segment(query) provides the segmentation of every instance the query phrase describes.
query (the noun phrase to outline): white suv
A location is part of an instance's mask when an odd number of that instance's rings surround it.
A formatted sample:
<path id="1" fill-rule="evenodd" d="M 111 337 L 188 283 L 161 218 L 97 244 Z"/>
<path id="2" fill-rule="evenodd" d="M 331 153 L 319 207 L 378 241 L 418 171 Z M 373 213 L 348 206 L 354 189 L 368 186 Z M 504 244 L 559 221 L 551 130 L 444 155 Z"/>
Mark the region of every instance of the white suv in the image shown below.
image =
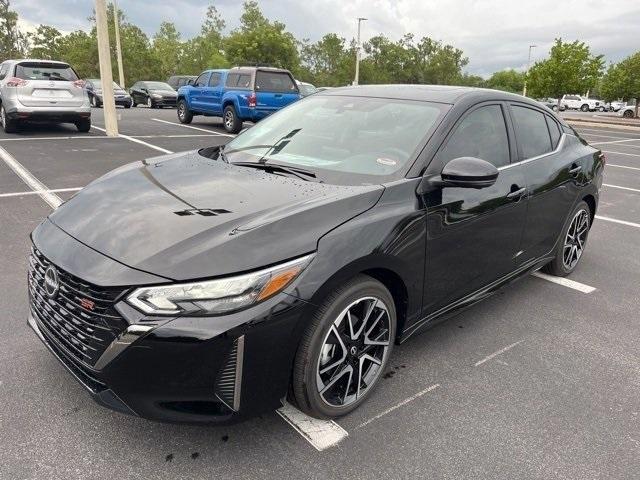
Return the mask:
<path id="1" fill-rule="evenodd" d="M 87 94 L 84 89 L 84 83 L 69 64 L 60 61 L 25 59 L 21 60 L 8 60 L 0 64 L 0 123 L 6 133 L 15 132 L 22 121 L 45 121 L 74 123 L 79 131 L 88 132 L 91 126 L 91 110 Z"/>
<path id="2" fill-rule="evenodd" d="M 594 111 L 600 108 L 602 101 L 587 98 L 576 95 L 563 95 L 561 101 L 561 105 L 568 109 L 578 109 L 584 112 L 590 111 Z"/>

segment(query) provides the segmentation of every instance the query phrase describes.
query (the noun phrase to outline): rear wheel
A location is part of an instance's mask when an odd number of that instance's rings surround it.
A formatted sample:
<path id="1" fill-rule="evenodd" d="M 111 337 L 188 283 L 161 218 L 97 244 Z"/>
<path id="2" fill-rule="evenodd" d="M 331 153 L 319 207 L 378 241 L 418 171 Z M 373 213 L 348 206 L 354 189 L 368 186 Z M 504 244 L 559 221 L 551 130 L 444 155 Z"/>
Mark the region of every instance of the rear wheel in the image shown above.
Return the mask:
<path id="1" fill-rule="evenodd" d="M 583 104 L 580 108 L 581 111 L 584 112 L 588 112 L 589 110 L 589 105 L 587 104 Z"/>
<path id="2" fill-rule="evenodd" d="M 623 117 L 628 118 L 633 118 L 634 116 L 634 112 L 632 110 L 628 110 L 623 113 Z"/>
<path id="3" fill-rule="evenodd" d="M 186 101 L 182 99 L 178 102 L 177 109 L 177 113 L 179 121 L 184 124 L 190 124 L 193 118 L 193 115 L 188 108 Z"/>
<path id="4" fill-rule="evenodd" d="M 223 117 L 223 122 L 225 130 L 230 133 L 237 133 L 241 130 L 242 126 L 242 121 L 238 117 L 234 107 L 232 105 L 228 105 L 224 110 Z"/>
<path id="5" fill-rule="evenodd" d="M 83 119 L 75 122 L 75 124 L 79 132 L 83 132 L 85 133 L 90 131 L 91 125 L 91 120 L 89 119 Z"/>
<path id="6" fill-rule="evenodd" d="M 396 328 L 396 313 L 393 298 L 385 286 L 371 277 L 359 275 L 331 293 L 314 313 L 299 346 L 295 361 L 292 380 L 292 390 L 293 400 L 301 410 L 317 418 L 333 418 L 349 413 L 365 401 L 374 389 L 387 365 L 391 354 Z"/>
<path id="7" fill-rule="evenodd" d="M 553 275 L 560 276 L 567 276 L 575 269 L 581 258 L 584 252 L 588 235 L 590 228 L 591 214 L 590 209 L 586 202 L 580 201 L 572 213 L 568 224 L 564 229 L 556 250 L 554 259 L 544 267 L 545 271 Z"/>
<path id="8" fill-rule="evenodd" d="M 0 124 L 6 133 L 13 133 L 17 131 L 18 123 L 16 119 L 10 119 L 7 115 L 4 106 L 0 106 Z"/>

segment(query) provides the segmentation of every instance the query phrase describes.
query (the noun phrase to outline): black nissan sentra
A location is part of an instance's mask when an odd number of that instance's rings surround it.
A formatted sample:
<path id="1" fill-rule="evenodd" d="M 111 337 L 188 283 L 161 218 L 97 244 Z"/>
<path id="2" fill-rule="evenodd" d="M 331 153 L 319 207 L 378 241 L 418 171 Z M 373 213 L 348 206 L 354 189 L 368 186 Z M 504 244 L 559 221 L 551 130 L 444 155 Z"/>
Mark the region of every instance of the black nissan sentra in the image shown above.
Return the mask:
<path id="1" fill-rule="evenodd" d="M 274 409 L 287 400 L 313 417 L 332 418 L 351 412 L 370 396 L 389 364 L 393 346 L 538 268 L 562 277 L 571 273 L 581 259 L 597 206 L 605 158 L 543 105 L 520 96 L 490 90 L 431 86 L 369 86 L 327 90 L 291 105 L 240 134 L 226 145 L 139 161 L 100 177 L 51 214 L 33 233 L 29 275 L 30 325 L 49 349 L 103 406 L 151 419 L 186 422 L 221 422 Z"/>

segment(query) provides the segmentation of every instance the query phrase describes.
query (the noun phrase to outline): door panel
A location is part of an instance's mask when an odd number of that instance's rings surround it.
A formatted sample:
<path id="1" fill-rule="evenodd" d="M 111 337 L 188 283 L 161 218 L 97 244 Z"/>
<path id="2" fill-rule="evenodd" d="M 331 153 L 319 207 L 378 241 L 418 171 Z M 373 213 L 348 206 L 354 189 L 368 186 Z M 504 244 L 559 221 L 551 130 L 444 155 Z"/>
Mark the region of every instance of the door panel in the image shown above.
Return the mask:
<path id="1" fill-rule="evenodd" d="M 203 109 L 208 113 L 216 113 L 221 114 L 221 107 L 222 89 L 220 85 L 221 75 L 219 72 L 212 72 L 207 85 L 203 90 L 202 96 L 203 100 Z"/>
<path id="2" fill-rule="evenodd" d="M 209 77 L 209 72 L 205 72 L 198 77 L 194 83 L 194 85 L 189 89 L 188 93 L 190 100 L 190 104 L 192 108 L 200 111 L 205 108 L 204 91 L 206 89 Z"/>
<path id="3" fill-rule="evenodd" d="M 445 143 L 427 169 L 427 174 L 439 174 L 446 163 L 454 158 L 469 156 L 489 161 L 499 168 L 499 174 L 494 186 L 480 189 L 449 187 L 437 188 L 423 197 L 427 212 L 427 244 L 423 307 L 426 316 L 484 287 L 513 271 L 515 267 L 526 217 L 527 201 L 523 190 L 526 186 L 523 171 L 520 165 L 510 163 L 515 156 L 515 150 L 510 139 L 512 135 L 504 116 L 504 106 L 499 103 L 482 105 L 467 112 L 454 128 Z M 518 191 L 518 196 L 509 195 Z"/>

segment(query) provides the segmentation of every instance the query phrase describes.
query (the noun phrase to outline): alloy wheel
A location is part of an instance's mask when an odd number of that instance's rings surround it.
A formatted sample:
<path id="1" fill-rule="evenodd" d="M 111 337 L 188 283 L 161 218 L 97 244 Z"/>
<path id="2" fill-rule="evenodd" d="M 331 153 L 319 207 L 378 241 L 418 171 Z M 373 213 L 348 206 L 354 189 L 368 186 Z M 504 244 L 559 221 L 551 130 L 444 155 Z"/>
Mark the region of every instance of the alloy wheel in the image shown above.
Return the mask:
<path id="1" fill-rule="evenodd" d="M 179 103 L 178 108 L 178 115 L 180 119 L 184 119 L 185 115 L 185 107 L 184 103 Z"/>
<path id="2" fill-rule="evenodd" d="M 233 127 L 234 121 L 234 117 L 232 112 L 231 111 L 227 111 L 225 114 L 224 119 L 225 126 L 230 129 Z"/>
<path id="3" fill-rule="evenodd" d="M 586 210 L 582 209 L 576 213 L 571 221 L 569 228 L 566 235 L 563 251 L 563 265 L 568 270 L 572 270 L 575 266 L 583 253 L 589 228 L 589 214 Z"/>
<path id="4" fill-rule="evenodd" d="M 6 120 L 4 107 L 0 107 L 0 123 L 3 129 L 6 125 Z"/>
<path id="5" fill-rule="evenodd" d="M 151 97 L 148 97 L 147 100 L 147 104 L 146 102 L 147 107 L 152 108 L 152 101 Z"/>
<path id="6" fill-rule="evenodd" d="M 352 303 L 339 314 L 324 337 L 317 364 L 316 382 L 319 395 L 323 402 L 334 407 L 344 407 L 355 402 L 367 393 L 374 384 L 385 365 L 390 343 L 390 320 L 388 307 L 381 299 L 369 296 L 361 298 Z"/>

